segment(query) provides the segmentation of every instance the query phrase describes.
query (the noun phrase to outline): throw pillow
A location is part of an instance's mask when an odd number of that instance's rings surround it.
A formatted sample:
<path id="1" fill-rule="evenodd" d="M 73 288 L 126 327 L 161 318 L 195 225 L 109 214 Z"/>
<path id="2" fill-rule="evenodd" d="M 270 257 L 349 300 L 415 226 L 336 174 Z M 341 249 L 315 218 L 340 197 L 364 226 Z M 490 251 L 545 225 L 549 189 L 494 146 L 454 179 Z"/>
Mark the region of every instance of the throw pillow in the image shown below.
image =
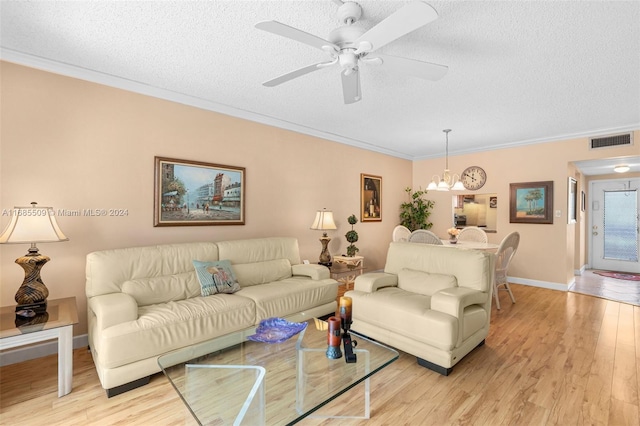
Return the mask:
<path id="1" fill-rule="evenodd" d="M 213 261 L 202 262 L 204 261 L 193 260 L 193 262 L 201 288 L 201 296 L 207 296 L 219 293 L 234 293 L 240 290 L 240 286 L 235 276 L 229 260 Z"/>

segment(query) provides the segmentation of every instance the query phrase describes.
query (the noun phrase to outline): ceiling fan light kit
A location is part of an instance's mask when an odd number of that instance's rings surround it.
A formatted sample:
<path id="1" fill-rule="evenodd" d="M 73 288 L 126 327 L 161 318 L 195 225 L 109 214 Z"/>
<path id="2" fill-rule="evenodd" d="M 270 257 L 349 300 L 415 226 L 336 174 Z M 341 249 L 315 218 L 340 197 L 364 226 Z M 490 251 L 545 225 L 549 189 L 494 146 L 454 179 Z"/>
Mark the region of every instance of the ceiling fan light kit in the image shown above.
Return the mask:
<path id="1" fill-rule="evenodd" d="M 360 84 L 359 67 L 360 62 L 367 64 L 381 66 L 394 72 L 433 81 L 443 78 L 448 70 L 447 66 L 416 60 L 373 53 L 378 49 L 415 30 L 437 19 L 438 15 L 434 8 L 420 0 L 409 3 L 368 30 L 356 24 L 362 15 L 362 7 L 354 1 L 339 2 L 334 0 L 339 6 L 337 14 L 338 20 L 342 25 L 330 32 L 327 41 L 321 38 L 277 21 L 266 21 L 256 24 L 256 28 L 318 48 L 328 54 L 330 61 L 316 63 L 287 73 L 263 83 L 267 87 L 273 87 L 323 68 L 336 64 L 341 68 L 343 95 L 345 104 L 355 103 L 362 99 Z"/>

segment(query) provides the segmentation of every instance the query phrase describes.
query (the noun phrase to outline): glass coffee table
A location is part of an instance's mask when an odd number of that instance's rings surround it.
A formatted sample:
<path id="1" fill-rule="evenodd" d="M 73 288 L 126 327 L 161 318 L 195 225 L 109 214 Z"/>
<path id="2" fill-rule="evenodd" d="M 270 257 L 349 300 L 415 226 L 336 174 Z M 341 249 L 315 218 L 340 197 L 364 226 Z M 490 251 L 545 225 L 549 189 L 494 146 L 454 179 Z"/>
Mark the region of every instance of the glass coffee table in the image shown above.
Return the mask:
<path id="1" fill-rule="evenodd" d="M 354 333 L 350 335 L 358 343 L 354 351 L 358 357 L 356 363 L 346 363 L 344 355 L 338 359 L 330 359 L 326 356 L 327 344 L 327 323 L 318 319 L 308 320 L 306 329 L 282 343 L 266 343 L 250 341 L 245 338 L 253 332 L 215 339 L 168 353 L 157 358 L 159 365 L 199 424 L 232 425 L 293 424 L 312 414 L 317 414 L 320 408 L 360 383 L 364 382 L 364 393 L 359 416 L 345 415 L 321 414 L 326 417 L 369 417 L 369 377 L 398 359 L 398 352 Z"/>

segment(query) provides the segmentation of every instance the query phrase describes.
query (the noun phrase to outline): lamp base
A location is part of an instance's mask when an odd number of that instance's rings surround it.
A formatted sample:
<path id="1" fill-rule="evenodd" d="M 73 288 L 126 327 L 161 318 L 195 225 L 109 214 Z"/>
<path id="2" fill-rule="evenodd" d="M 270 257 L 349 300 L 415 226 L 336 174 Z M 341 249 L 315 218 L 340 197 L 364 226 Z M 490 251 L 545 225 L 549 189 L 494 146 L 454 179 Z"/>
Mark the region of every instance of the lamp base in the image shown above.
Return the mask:
<path id="1" fill-rule="evenodd" d="M 19 306 L 44 304 L 46 311 L 46 299 L 49 295 L 49 291 L 42 281 L 40 274 L 41 269 L 50 259 L 49 257 L 39 254 L 36 247 L 35 252 L 30 249 L 28 254 L 15 260 L 15 263 L 19 264 L 25 271 L 25 277 L 15 296 L 15 300 Z"/>
<path id="2" fill-rule="evenodd" d="M 24 310 L 27 311 L 32 311 L 36 315 L 44 313 L 47 311 L 47 301 L 35 303 L 23 304 L 16 305 L 15 312 L 17 313 Z"/>
<path id="3" fill-rule="evenodd" d="M 328 266 L 332 266 L 332 259 L 328 249 L 328 245 L 332 238 L 327 237 L 325 233 L 319 240 L 322 245 L 322 250 L 320 255 L 318 264 Z"/>

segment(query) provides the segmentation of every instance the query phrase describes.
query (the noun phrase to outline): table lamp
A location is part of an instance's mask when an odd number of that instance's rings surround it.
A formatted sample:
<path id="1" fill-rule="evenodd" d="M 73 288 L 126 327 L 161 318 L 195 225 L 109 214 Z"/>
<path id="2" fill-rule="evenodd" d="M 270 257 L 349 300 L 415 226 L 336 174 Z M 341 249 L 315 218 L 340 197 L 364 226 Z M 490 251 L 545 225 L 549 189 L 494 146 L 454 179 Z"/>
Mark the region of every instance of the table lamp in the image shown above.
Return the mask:
<path id="1" fill-rule="evenodd" d="M 333 215 L 332 211 L 328 211 L 325 209 L 317 211 L 314 221 L 310 229 L 324 231 L 337 229 L 333 219 Z M 319 239 L 322 245 L 322 250 L 319 259 L 319 264 L 327 266 L 332 266 L 331 256 L 328 250 L 328 244 L 331 239 L 327 236 L 327 232 L 323 232 L 323 236 Z"/>
<path id="2" fill-rule="evenodd" d="M 40 276 L 40 270 L 50 258 L 39 253 L 36 243 L 45 242 L 59 242 L 68 240 L 59 227 L 55 218 L 55 213 L 53 207 L 38 207 L 36 202 L 32 202 L 32 207 L 15 207 L 11 212 L 11 220 L 9 224 L 0 235 L 0 244 L 31 244 L 27 254 L 14 260 L 25 270 L 25 277 L 15 296 L 17 304 L 16 312 L 24 310 L 32 311 L 36 314 L 46 312 L 46 299 L 49 293 Z"/>

